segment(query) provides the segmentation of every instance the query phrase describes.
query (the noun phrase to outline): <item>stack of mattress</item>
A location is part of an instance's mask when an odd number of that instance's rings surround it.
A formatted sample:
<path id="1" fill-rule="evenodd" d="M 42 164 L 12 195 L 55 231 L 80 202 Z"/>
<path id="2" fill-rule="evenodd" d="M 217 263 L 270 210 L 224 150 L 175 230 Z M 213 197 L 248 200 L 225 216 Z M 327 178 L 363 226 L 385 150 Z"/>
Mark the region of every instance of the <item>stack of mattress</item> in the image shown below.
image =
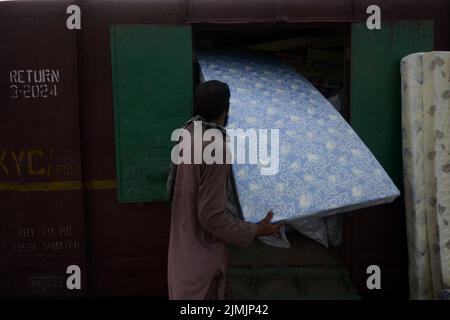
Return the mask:
<path id="1" fill-rule="evenodd" d="M 411 299 L 428 299 L 437 298 L 441 294 L 446 294 L 442 290 L 450 288 L 450 150 L 450 52 L 436 52 L 414 53 L 403 58 L 401 62 L 402 90 L 402 130 L 406 216 L 409 252 L 409 269 L 411 294 Z"/>
<path id="2" fill-rule="evenodd" d="M 282 62 L 274 55 L 255 51 L 235 50 L 203 50 L 198 53 L 198 59 L 204 80 L 219 80 L 227 83 L 231 91 L 229 122 L 228 128 L 240 128 L 244 130 L 252 128 L 279 129 L 279 171 L 273 175 L 262 175 L 260 165 L 250 164 L 232 164 L 243 217 L 246 221 L 255 222 L 260 221 L 270 209 L 274 212 L 274 221 L 287 220 L 310 237 L 312 229 L 324 228 L 326 222 L 321 217 L 374 205 L 390 202 L 399 195 L 399 191 L 370 151 L 359 138 L 349 125 L 318 90 L 295 70 Z M 325 240 L 320 242 L 327 244 Z"/>

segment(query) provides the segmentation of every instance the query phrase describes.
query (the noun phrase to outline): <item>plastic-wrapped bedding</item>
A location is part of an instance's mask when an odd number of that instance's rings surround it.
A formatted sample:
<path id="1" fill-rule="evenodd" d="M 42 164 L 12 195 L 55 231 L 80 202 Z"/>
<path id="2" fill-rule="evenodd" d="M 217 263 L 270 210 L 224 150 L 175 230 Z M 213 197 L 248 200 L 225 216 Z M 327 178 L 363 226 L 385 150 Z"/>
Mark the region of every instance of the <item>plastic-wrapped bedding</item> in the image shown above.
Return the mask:
<path id="1" fill-rule="evenodd" d="M 228 128 L 279 130 L 279 171 L 273 175 L 262 175 L 261 165 L 233 163 L 233 170 L 242 213 L 245 220 L 252 222 L 260 221 L 270 209 L 274 212 L 274 221 L 288 220 L 300 231 L 313 238 L 319 233 L 323 235 L 326 230 L 326 221 L 322 217 L 378 204 L 391 202 L 399 195 L 399 191 L 382 167 L 346 121 L 318 91 L 315 87 L 290 66 L 284 63 L 275 55 L 250 51 L 221 49 L 200 51 L 197 56 L 204 80 L 218 80 L 228 83 L 231 93 Z M 327 245 L 328 239 L 315 237 L 317 241 Z"/>
<path id="2" fill-rule="evenodd" d="M 441 293 L 444 299 L 446 294 L 445 290 L 450 288 L 450 162 L 450 52 L 437 51 L 422 53 L 413 53 L 401 59 L 402 93 L 402 135 L 406 222 L 408 241 L 410 286 L 412 299 L 437 299 Z"/>

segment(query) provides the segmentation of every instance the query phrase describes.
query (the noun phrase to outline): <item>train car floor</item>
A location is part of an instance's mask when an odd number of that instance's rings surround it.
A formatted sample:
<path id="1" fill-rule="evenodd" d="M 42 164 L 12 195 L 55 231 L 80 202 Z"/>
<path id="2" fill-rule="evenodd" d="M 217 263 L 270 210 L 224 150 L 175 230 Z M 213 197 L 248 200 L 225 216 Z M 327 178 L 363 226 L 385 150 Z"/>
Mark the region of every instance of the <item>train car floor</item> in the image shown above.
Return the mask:
<path id="1" fill-rule="evenodd" d="M 284 299 L 288 300 L 295 299 L 360 299 L 360 297 L 352 284 L 348 273 L 339 261 L 339 248 L 327 248 L 297 233 L 290 233 L 288 237 L 292 248 L 278 248 L 266 245 L 256 240 L 249 248 L 244 249 L 233 246 L 229 247 L 231 263 L 230 275 L 232 295 L 232 299 Z"/>

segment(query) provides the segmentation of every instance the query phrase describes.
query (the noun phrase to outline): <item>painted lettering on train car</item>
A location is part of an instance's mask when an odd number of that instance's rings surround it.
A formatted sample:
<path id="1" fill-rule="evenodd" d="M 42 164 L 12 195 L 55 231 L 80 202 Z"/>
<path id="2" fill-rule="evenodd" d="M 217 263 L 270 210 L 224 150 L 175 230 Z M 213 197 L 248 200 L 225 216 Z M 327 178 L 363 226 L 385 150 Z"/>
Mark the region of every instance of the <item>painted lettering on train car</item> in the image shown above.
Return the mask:
<path id="1" fill-rule="evenodd" d="M 80 250 L 80 241 L 74 238 L 73 227 L 69 225 L 63 225 L 61 226 L 40 226 L 42 227 L 34 226 L 32 227 L 28 226 L 18 227 L 14 239 L 11 244 L 11 248 L 13 252 L 20 253 L 34 252 L 39 251 L 39 252 L 58 251 L 65 251 Z"/>
<path id="2" fill-rule="evenodd" d="M 60 74 L 59 69 L 14 69 L 9 71 L 10 91 L 10 97 L 13 99 L 26 99 L 43 98 L 56 97 L 58 94 L 58 85 L 60 81 Z"/>
<path id="3" fill-rule="evenodd" d="M 79 176 L 81 169 L 81 165 L 78 160 L 70 161 L 57 159 L 59 158 L 53 154 L 53 148 L 48 149 L 28 149 L 14 150 L 0 149 L 0 176 L 9 177 L 38 176 Z"/>

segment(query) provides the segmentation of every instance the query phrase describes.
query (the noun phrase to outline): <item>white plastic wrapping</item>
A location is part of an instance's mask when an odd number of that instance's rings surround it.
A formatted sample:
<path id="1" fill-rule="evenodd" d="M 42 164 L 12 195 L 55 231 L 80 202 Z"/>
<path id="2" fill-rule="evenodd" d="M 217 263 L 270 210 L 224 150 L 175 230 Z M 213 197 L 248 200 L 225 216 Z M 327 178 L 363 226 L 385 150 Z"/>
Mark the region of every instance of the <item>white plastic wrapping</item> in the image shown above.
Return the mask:
<path id="1" fill-rule="evenodd" d="M 409 265 L 411 298 L 416 299 L 438 298 L 444 290 L 450 288 L 450 101 L 450 52 L 414 53 L 403 58 L 401 62 L 402 90 L 402 129 L 405 195 L 409 256 Z"/>

